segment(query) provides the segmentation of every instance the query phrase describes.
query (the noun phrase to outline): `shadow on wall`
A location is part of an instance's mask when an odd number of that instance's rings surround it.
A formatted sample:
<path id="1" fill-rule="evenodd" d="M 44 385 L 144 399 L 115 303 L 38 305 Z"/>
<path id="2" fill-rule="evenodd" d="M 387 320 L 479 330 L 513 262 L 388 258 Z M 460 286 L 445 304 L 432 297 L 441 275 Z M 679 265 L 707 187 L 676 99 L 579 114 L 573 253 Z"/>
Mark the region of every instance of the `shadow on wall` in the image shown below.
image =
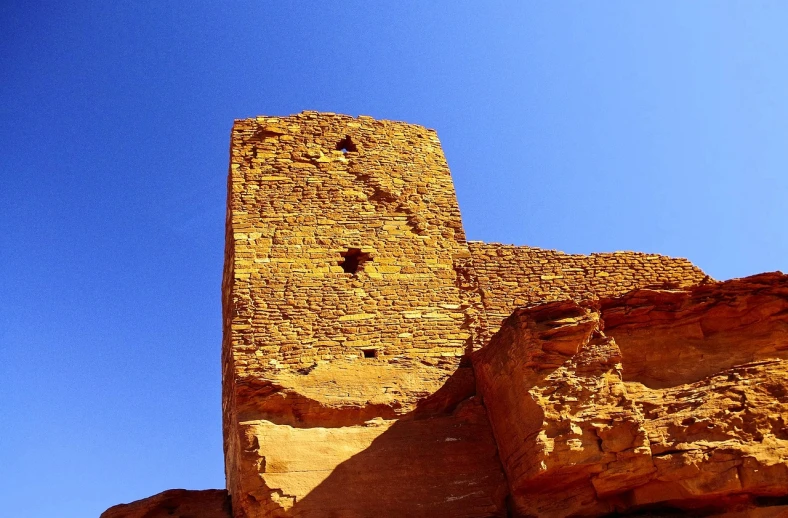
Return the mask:
<path id="1" fill-rule="evenodd" d="M 424 399 L 413 412 L 405 415 L 372 441 L 368 447 L 335 467 L 327 477 L 305 496 L 297 500 L 291 509 L 280 511 L 280 516 L 424 516 L 489 517 L 506 515 L 507 486 L 497 454 L 497 449 L 485 410 L 475 392 L 475 381 L 471 367 L 463 367 L 458 369 L 437 392 Z M 364 431 L 365 425 L 349 427 L 348 438 L 352 437 L 353 429 Z M 320 451 L 320 444 L 310 446 Z"/>

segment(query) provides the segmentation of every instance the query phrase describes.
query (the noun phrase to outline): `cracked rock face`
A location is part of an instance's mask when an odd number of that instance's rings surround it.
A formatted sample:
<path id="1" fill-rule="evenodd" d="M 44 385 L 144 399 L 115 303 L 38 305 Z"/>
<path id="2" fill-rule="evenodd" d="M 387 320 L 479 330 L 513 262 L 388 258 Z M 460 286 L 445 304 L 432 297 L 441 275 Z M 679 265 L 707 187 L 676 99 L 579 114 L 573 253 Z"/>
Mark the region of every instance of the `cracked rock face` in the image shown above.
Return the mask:
<path id="1" fill-rule="evenodd" d="M 683 290 L 636 290 L 624 296 L 585 304 L 561 301 L 516 310 L 487 346 L 473 356 L 478 388 L 489 415 L 517 515 L 545 517 L 590 516 L 629 512 L 728 513 L 732 516 L 777 516 L 787 508 L 780 506 L 788 492 L 788 275 L 765 274 Z"/>
<path id="2" fill-rule="evenodd" d="M 497 449 L 484 408 L 476 395 L 473 369 L 465 366 L 452 371 L 419 364 L 393 366 L 375 359 L 365 362 L 339 362 L 318 366 L 307 374 L 281 373 L 238 392 L 241 439 L 236 464 L 239 493 L 233 503 L 236 516 L 251 517 L 286 516 L 448 516 L 505 516 L 506 483 L 497 456 Z"/>

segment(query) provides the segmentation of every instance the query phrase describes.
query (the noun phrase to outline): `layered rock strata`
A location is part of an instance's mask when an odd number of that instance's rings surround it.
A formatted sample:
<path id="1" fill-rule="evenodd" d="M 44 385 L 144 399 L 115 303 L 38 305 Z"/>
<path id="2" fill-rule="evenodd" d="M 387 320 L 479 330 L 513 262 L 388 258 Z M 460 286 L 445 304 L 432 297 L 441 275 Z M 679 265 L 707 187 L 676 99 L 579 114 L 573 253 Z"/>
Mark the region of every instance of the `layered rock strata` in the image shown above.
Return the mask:
<path id="1" fill-rule="evenodd" d="M 456 516 L 505 516 L 506 485 L 489 422 L 476 393 L 472 368 L 462 367 L 451 372 L 417 362 L 395 366 L 376 359 L 363 361 L 337 361 L 329 365 L 318 365 L 308 373 L 280 373 L 254 386 L 245 385 L 239 399 L 246 402 L 237 409 L 241 436 L 240 458 L 235 461 L 244 499 L 233 501 L 237 516 Z"/>

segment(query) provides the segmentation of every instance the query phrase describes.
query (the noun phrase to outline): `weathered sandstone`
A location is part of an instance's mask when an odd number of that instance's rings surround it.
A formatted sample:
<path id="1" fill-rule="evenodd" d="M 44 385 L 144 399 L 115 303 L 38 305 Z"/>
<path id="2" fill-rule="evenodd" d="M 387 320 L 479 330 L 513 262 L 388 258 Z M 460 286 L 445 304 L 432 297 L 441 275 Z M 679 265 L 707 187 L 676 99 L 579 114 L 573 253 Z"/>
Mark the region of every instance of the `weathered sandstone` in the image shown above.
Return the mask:
<path id="1" fill-rule="evenodd" d="M 523 516 L 593 516 L 639 509 L 722 510 L 788 494 L 788 280 L 784 274 L 765 274 L 744 279 L 703 285 L 687 290 L 637 290 L 621 297 L 583 303 L 560 301 L 517 309 L 487 346 L 473 355 L 479 391 L 488 410 L 517 513 Z"/>
<path id="2" fill-rule="evenodd" d="M 308 373 L 280 373 L 241 391 L 245 405 L 239 405 L 241 453 L 235 464 L 241 472 L 239 488 L 246 497 L 234 506 L 241 516 L 369 516 L 372 509 L 380 516 L 504 516 L 507 490 L 489 423 L 476 394 L 472 368 L 464 367 L 451 372 L 420 364 L 394 366 L 379 360 L 358 360 L 317 366 Z"/>

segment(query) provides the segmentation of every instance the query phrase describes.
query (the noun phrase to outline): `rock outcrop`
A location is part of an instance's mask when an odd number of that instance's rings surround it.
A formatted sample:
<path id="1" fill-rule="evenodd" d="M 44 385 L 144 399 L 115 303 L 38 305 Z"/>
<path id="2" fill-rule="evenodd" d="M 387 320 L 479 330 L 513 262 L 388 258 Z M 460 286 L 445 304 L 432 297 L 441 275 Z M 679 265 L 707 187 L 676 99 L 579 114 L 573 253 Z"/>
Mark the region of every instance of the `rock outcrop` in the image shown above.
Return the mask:
<path id="1" fill-rule="evenodd" d="M 101 514 L 100 518 L 232 518 L 229 495 L 226 490 L 195 490 L 174 489 L 128 504 L 120 504 L 112 507 Z"/>
<path id="2" fill-rule="evenodd" d="M 517 515 L 546 517 L 589 516 L 639 511 L 719 512 L 781 502 L 788 493 L 788 275 L 765 274 L 748 278 L 699 286 L 688 290 L 636 290 L 621 297 L 588 302 L 561 301 L 517 309 L 485 348 L 473 355 L 477 383 L 492 424 Z"/>
<path id="3" fill-rule="evenodd" d="M 237 516 L 418 516 L 505 516 L 507 489 L 487 415 L 475 393 L 473 369 L 465 366 L 452 371 L 414 362 L 408 365 L 391 365 L 381 360 L 368 359 L 317 365 L 308 372 L 282 373 L 238 391 L 241 453 L 235 463 L 240 471 L 238 489 L 244 497 L 234 499 Z"/>

